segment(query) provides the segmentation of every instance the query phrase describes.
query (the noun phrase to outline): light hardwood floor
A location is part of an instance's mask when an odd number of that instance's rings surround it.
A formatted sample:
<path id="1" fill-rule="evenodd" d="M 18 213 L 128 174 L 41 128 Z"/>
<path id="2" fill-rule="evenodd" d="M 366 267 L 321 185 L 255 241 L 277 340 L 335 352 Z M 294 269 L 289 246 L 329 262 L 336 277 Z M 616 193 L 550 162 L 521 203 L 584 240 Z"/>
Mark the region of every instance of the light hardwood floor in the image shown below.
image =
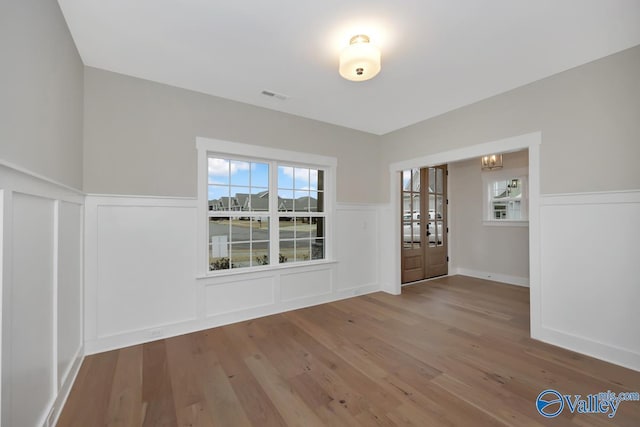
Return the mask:
<path id="1" fill-rule="evenodd" d="M 587 394 L 605 391 L 640 391 L 640 373 L 529 339 L 529 306 L 528 289 L 460 276 L 452 276 L 403 288 L 402 296 L 376 293 L 86 357 L 57 426 L 269 426 L 273 425 L 330 426 L 503 426 L 551 425 L 556 426 L 640 426 L 640 402 L 622 402 L 616 416 L 571 414 L 566 408 L 559 417 L 547 420 L 537 413 L 534 401 L 540 392 L 550 387 L 566 394 Z"/>

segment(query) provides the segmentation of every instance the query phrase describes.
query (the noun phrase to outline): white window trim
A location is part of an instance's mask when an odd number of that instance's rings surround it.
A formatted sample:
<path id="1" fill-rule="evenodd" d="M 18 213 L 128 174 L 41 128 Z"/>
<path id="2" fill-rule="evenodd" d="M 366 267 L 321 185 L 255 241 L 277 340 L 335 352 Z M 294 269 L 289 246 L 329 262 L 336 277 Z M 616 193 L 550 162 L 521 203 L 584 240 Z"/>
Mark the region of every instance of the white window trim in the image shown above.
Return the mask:
<path id="1" fill-rule="evenodd" d="M 259 271 L 293 268 L 334 262 L 334 229 L 336 190 L 336 176 L 337 158 L 255 145 L 220 140 L 201 137 L 196 137 L 197 161 L 198 226 L 197 277 L 216 277 L 222 275 L 247 274 Z M 210 154 L 238 158 L 247 158 L 257 160 L 265 160 L 323 169 L 325 173 L 324 180 L 325 202 L 324 207 L 327 220 L 325 226 L 324 259 L 296 262 L 289 266 L 285 264 L 274 264 L 231 270 L 210 271 L 208 263 L 209 252 L 208 247 L 208 158 Z M 277 169 L 272 167 L 270 171 L 270 194 L 277 194 Z M 270 248 L 272 260 L 276 246 L 272 243 L 279 240 L 277 227 L 270 227 Z M 267 215 L 272 216 L 272 204 L 277 202 L 277 198 L 270 197 L 270 211 Z"/>
<path id="2" fill-rule="evenodd" d="M 483 194 L 483 225 L 488 226 L 506 226 L 527 227 L 529 224 L 529 205 L 528 172 L 528 168 L 518 168 L 516 169 L 510 169 L 486 172 L 482 172 Z M 515 220 L 506 219 L 498 220 L 493 218 L 491 214 L 491 196 L 489 186 L 497 180 L 505 180 L 514 178 L 521 179 L 523 184 L 522 191 L 523 210 L 526 215 L 526 219 Z"/>

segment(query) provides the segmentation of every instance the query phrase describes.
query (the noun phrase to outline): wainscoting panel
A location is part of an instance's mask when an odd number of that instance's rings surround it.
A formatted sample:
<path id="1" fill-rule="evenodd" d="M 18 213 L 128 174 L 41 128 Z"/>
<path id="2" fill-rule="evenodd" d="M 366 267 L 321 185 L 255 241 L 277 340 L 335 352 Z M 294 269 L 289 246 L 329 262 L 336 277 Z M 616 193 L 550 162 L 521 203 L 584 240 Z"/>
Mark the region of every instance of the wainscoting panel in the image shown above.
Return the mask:
<path id="1" fill-rule="evenodd" d="M 78 191 L 0 161 L 0 194 L 2 198 L 0 217 L 1 258 L 0 263 L 2 294 L 2 329 L 1 351 L 2 363 L 1 424 L 8 426 L 48 426 L 54 423 L 70 389 L 83 357 L 82 328 L 82 212 L 84 196 Z"/>
<path id="2" fill-rule="evenodd" d="M 196 208 L 192 206 L 137 206 L 128 199 L 123 205 L 99 205 L 97 209 L 97 252 L 94 256 L 97 261 L 97 337 L 101 337 L 195 319 L 196 225 Z"/>
<path id="3" fill-rule="evenodd" d="M 275 292 L 274 285 L 275 281 L 273 277 L 262 277 L 252 279 L 234 280 L 206 287 L 206 302 L 207 316 L 212 316 L 224 314 L 271 305 L 275 303 L 274 292 Z"/>
<path id="4" fill-rule="evenodd" d="M 317 270 L 282 274 L 281 276 L 280 283 L 281 301 L 288 302 L 305 298 L 330 294 L 332 290 L 332 282 L 331 277 L 332 271 L 332 267 Z"/>
<path id="5" fill-rule="evenodd" d="M 55 374 L 54 355 L 54 335 L 52 329 L 54 314 L 54 201 L 14 192 L 12 202 L 13 233 L 12 246 L 13 258 L 11 282 L 6 290 L 10 295 L 5 302 L 11 304 L 11 321 L 5 325 L 4 334 L 8 344 L 8 369 L 3 370 L 8 392 L 5 396 L 9 403 L 10 425 L 36 426 L 43 415 L 43 411 L 50 405 L 57 390 Z"/>
<path id="6" fill-rule="evenodd" d="M 82 273 L 83 205 L 61 201 L 58 210 L 58 290 L 57 300 L 58 304 L 57 316 L 58 342 L 58 368 L 59 376 L 58 381 L 60 386 L 66 379 L 76 359 L 78 350 L 82 345 L 82 325 L 83 321 L 82 308 Z"/>
<path id="7" fill-rule="evenodd" d="M 640 263 L 637 258 L 640 235 L 640 191 L 543 196 L 541 210 L 541 252 L 542 270 L 541 283 L 542 331 L 544 340 L 567 348 L 634 369 L 640 370 L 640 335 L 637 328 L 640 323 Z"/>
<path id="8" fill-rule="evenodd" d="M 335 249 L 336 259 L 340 260 L 337 267 L 337 281 L 336 286 L 337 290 L 341 290 L 360 287 L 360 286 L 379 283 L 378 259 L 379 255 L 379 216 L 378 209 L 373 210 L 369 205 L 353 205 L 340 205 L 336 213 L 336 232 L 337 244 Z"/>

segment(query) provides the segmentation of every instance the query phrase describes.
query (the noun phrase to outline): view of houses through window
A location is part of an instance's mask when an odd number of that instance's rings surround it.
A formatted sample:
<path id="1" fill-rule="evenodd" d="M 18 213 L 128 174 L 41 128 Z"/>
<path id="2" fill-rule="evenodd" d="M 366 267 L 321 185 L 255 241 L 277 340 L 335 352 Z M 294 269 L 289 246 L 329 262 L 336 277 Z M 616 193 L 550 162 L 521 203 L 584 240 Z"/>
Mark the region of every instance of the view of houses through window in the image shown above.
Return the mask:
<path id="1" fill-rule="evenodd" d="M 507 223 L 510 221 L 520 222 L 528 220 L 527 176 L 523 173 L 518 173 L 511 175 L 507 175 L 503 174 L 491 179 L 485 176 L 485 199 L 488 203 L 486 207 L 485 216 L 485 221 Z"/>
<path id="2" fill-rule="evenodd" d="M 282 165 L 275 161 L 254 161 L 208 157 L 209 266 L 209 270 L 219 270 L 324 259 L 325 247 L 324 170 L 292 165 Z M 276 231 L 272 236 L 271 229 L 275 227 Z M 278 260 L 272 260 L 276 253 Z M 270 245 L 276 245 L 274 251 Z"/>

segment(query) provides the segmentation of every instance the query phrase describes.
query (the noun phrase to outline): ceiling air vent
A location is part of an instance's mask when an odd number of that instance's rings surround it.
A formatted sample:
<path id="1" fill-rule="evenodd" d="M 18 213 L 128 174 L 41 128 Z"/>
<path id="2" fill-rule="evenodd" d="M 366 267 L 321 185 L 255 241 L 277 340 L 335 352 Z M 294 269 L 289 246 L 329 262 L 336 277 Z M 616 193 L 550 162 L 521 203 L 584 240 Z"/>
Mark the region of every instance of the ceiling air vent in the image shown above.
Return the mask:
<path id="1" fill-rule="evenodd" d="M 267 90 L 264 90 L 260 93 L 263 95 L 269 97 L 275 98 L 283 101 L 288 99 L 288 96 L 286 95 Z"/>

